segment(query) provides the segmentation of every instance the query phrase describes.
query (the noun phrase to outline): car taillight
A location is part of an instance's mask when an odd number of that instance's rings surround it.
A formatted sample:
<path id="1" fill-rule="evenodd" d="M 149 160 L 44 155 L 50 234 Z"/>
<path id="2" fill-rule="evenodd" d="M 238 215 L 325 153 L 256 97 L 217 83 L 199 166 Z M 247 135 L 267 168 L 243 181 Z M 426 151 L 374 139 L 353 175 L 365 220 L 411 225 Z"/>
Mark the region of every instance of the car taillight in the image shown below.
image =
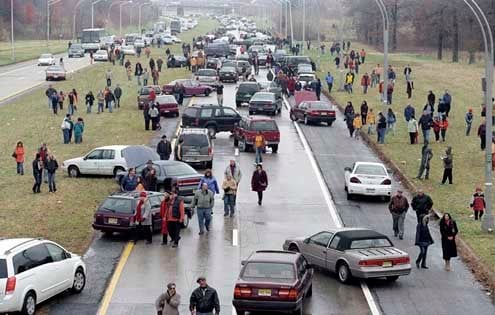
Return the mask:
<path id="1" fill-rule="evenodd" d="M 381 185 L 391 185 L 392 184 L 390 179 L 384 179 L 386 180 L 382 181 Z"/>
<path id="2" fill-rule="evenodd" d="M 356 177 L 351 177 L 350 182 L 353 183 L 361 183 L 361 181 Z"/>
<path id="3" fill-rule="evenodd" d="M 408 256 L 404 256 L 406 257 L 401 257 L 393 259 L 393 263 L 394 265 L 405 264 L 409 264 L 410 262 L 410 257 Z"/>
<path id="4" fill-rule="evenodd" d="M 213 151 L 211 147 L 209 147 L 208 150 L 208 155 L 212 155 L 213 153 Z"/>
<path id="5" fill-rule="evenodd" d="M 382 266 L 382 265 L 384 261 L 383 259 L 375 259 L 373 260 L 363 260 L 359 261 L 359 265 L 362 266 L 370 267 L 371 266 Z"/>
<path id="6" fill-rule="evenodd" d="M 319 114 L 317 111 L 310 111 L 307 113 L 311 116 L 315 116 Z"/>
<path id="7" fill-rule="evenodd" d="M 284 299 L 291 300 L 297 300 L 298 295 L 298 291 L 295 289 L 279 289 L 278 292 L 279 297 Z"/>
<path id="8" fill-rule="evenodd" d="M 16 277 L 14 276 L 10 277 L 7 280 L 5 291 L 5 294 L 8 295 L 13 294 L 15 290 L 16 284 Z"/>
<path id="9" fill-rule="evenodd" d="M 234 296 L 235 298 L 239 298 L 249 296 L 251 296 L 252 290 L 252 289 L 248 287 L 244 287 L 236 286 L 234 292 Z"/>

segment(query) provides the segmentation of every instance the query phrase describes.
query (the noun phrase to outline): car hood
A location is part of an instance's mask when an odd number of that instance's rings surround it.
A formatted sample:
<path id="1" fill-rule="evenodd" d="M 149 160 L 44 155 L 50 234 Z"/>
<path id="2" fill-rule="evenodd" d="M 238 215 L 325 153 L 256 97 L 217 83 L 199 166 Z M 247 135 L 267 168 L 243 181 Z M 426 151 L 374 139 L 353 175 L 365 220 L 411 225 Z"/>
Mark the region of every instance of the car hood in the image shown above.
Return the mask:
<path id="1" fill-rule="evenodd" d="M 288 238 L 286 241 L 286 243 L 292 243 L 290 242 L 298 243 L 302 243 L 307 237 L 302 236 L 300 237 L 296 237 Z"/>
<path id="2" fill-rule="evenodd" d="M 71 164 L 77 164 L 83 161 L 84 161 L 83 157 L 79 157 L 75 158 L 66 160 L 63 162 L 63 166 L 66 167 Z"/>

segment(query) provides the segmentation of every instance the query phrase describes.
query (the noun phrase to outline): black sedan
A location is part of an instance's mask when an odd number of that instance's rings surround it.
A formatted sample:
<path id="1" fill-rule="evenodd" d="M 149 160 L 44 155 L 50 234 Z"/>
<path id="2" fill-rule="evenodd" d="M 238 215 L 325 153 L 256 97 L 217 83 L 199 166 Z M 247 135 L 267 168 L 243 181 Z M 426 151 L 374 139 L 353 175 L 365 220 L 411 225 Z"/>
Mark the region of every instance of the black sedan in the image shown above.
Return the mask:
<path id="1" fill-rule="evenodd" d="M 179 56 L 175 57 L 168 59 L 167 63 L 167 67 L 170 68 L 179 68 L 186 67 L 187 65 L 187 58 L 186 58 L 182 56 Z"/>
<path id="2" fill-rule="evenodd" d="M 222 82 L 232 82 L 236 83 L 238 80 L 238 75 L 237 71 L 235 67 L 223 66 L 219 71 L 219 80 Z"/>

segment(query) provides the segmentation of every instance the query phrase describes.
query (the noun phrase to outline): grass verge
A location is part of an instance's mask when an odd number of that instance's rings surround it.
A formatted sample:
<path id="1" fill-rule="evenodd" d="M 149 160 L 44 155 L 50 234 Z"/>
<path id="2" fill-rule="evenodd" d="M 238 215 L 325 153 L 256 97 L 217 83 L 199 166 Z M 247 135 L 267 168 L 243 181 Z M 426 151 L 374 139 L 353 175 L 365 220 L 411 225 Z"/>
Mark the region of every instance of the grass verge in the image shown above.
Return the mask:
<path id="1" fill-rule="evenodd" d="M 69 40 L 50 40 L 49 44 L 48 46 L 46 40 L 19 40 L 21 41 L 16 41 L 14 46 L 15 50 L 15 61 L 12 60 L 11 43 L 9 42 L 0 42 L 0 66 L 1 66 L 38 58 L 42 53 L 52 53 L 54 54 L 63 52 L 67 50 Z"/>
<path id="2" fill-rule="evenodd" d="M 85 121 L 84 143 L 79 145 L 72 144 L 66 145 L 62 144 L 62 135 L 60 130 L 63 114 L 55 115 L 49 110 L 43 88 L 21 97 L 14 102 L 0 108 L 0 124 L 4 126 L 0 140 L 0 147 L 3 153 L 0 159 L 0 175 L 4 179 L 0 184 L 0 205 L 0 225 L 2 229 L 2 237 L 42 237 L 59 242 L 74 252 L 83 253 L 92 239 L 93 231 L 91 227 L 92 219 L 95 208 L 116 187 L 111 178 L 85 178 L 69 179 L 59 170 L 57 174 L 57 194 L 48 194 L 46 185 L 42 184 L 42 193 L 33 195 L 31 189 L 33 182 L 31 163 L 37 150 L 42 142 L 46 142 L 60 164 L 66 159 L 83 155 L 94 147 L 115 144 L 147 144 L 152 136 L 151 132 L 144 130 L 142 114 L 137 109 L 136 100 L 137 80 L 127 81 L 124 67 L 102 63 L 78 72 L 73 79 L 63 82 L 53 83 L 56 89 L 66 91 L 75 88 L 80 95 L 79 111 L 73 117 L 82 117 Z M 94 94 L 105 86 L 105 73 L 108 68 L 112 69 L 114 79 L 112 85 L 119 83 L 123 90 L 120 109 L 111 114 L 107 112 L 98 115 L 94 113 L 87 114 L 82 100 L 87 91 L 92 90 Z M 20 140 L 24 142 L 26 151 L 25 176 L 15 175 L 15 161 L 11 156 L 15 143 Z M 183 69 L 162 69 L 160 85 L 172 80 L 189 76 L 188 70 Z M 199 32 L 205 32 L 215 25 L 209 21 L 201 21 L 195 30 L 182 34 L 182 40 L 189 42 Z M 159 53 L 164 59 L 165 49 L 152 49 L 152 56 L 156 59 Z M 148 62 L 143 53 L 140 59 L 144 67 Z M 132 57 L 133 66 L 137 58 Z"/>

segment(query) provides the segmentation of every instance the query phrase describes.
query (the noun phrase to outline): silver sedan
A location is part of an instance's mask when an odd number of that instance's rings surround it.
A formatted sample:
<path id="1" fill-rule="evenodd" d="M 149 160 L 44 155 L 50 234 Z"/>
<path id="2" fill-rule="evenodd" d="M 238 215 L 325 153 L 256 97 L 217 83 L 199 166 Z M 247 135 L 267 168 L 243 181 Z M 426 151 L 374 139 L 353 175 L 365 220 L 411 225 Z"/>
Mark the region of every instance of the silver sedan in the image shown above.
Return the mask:
<path id="1" fill-rule="evenodd" d="M 384 277 L 390 281 L 395 281 L 400 276 L 408 275 L 411 270 L 410 258 L 407 253 L 394 247 L 392 243 L 387 236 L 369 229 L 357 228 L 338 228 L 330 230 L 323 231 L 309 237 L 303 237 L 287 239 L 283 246 L 283 250 L 295 251 L 300 252 L 308 261 L 313 266 L 333 272 L 337 274 L 339 281 L 346 283 L 350 281 L 352 277 L 361 278 L 379 278 Z"/>

